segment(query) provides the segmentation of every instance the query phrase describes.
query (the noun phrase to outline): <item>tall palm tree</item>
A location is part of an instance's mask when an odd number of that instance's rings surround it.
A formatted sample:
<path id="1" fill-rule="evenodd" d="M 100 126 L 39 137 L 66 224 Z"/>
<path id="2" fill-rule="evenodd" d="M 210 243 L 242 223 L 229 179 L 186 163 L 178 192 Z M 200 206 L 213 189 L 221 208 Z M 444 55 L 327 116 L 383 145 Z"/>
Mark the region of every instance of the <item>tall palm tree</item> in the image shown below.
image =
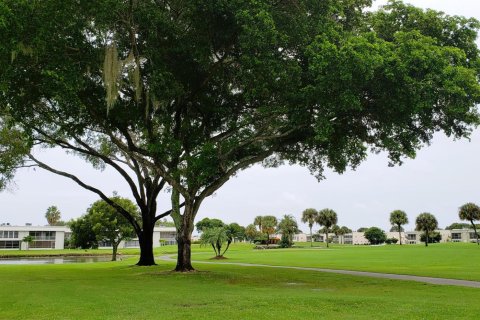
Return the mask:
<path id="1" fill-rule="evenodd" d="M 310 231 L 311 247 L 313 247 L 313 239 L 312 228 L 316 220 L 318 215 L 318 211 L 317 210 L 312 208 L 308 208 L 303 211 L 301 220 L 303 224 L 304 223 L 308 223 L 308 224 Z"/>
<path id="2" fill-rule="evenodd" d="M 425 246 L 428 246 L 429 238 L 429 233 L 433 231 L 438 228 L 438 223 L 436 219 L 432 214 L 428 213 L 424 212 L 426 213 L 421 213 L 416 219 L 416 230 L 419 231 L 424 231 L 426 236 Z"/>
<path id="3" fill-rule="evenodd" d="M 329 247 L 328 236 L 329 231 L 331 227 L 337 223 L 337 215 L 335 211 L 331 209 L 326 208 L 319 211 L 318 214 L 316 221 L 320 226 L 324 226 L 327 248 Z"/>
<path id="4" fill-rule="evenodd" d="M 399 236 L 399 244 L 402 245 L 401 236 L 402 225 L 408 224 L 408 218 L 405 212 L 401 210 L 395 210 L 390 213 L 390 223 L 398 228 Z"/>
<path id="5" fill-rule="evenodd" d="M 459 218 L 462 220 L 470 221 L 470 222 L 473 227 L 476 237 L 478 246 L 479 244 L 480 246 L 479 235 L 476 226 L 474 222 L 476 220 L 480 220 L 480 207 L 477 205 L 473 203 L 467 203 L 465 204 L 459 208 Z"/>

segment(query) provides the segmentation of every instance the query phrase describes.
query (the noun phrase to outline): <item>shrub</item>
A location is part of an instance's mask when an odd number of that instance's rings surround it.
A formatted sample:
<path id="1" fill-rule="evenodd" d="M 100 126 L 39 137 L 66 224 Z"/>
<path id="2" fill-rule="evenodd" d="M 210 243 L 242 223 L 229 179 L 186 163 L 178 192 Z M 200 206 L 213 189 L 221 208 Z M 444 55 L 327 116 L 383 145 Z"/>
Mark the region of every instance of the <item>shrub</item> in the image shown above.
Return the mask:
<path id="1" fill-rule="evenodd" d="M 292 243 L 287 235 L 282 235 L 280 242 L 279 241 L 279 246 L 282 248 L 288 248 L 292 247 L 293 243 L 293 241 Z"/>
<path id="2" fill-rule="evenodd" d="M 388 244 L 396 244 L 398 241 L 398 239 L 394 238 L 389 238 L 385 240 L 385 243 Z"/>
<path id="3" fill-rule="evenodd" d="M 384 243 L 387 239 L 386 235 L 384 231 L 377 227 L 372 227 L 368 229 L 367 229 L 364 234 L 365 238 L 370 242 L 370 244 L 376 245 L 374 244 L 380 244 Z"/>
<path id="4" fill-rule="evenodd" d="M 438 243 L 440 242 L 442 238 L 440 233 L 438 232 L 431 232 L 429 235 L 429 239 L 428 243 Z M 425 233 L 422 233 L 420 236 L 420 240 L 421 242 L 425 242 L 426 241 L 426 237 Z"/>

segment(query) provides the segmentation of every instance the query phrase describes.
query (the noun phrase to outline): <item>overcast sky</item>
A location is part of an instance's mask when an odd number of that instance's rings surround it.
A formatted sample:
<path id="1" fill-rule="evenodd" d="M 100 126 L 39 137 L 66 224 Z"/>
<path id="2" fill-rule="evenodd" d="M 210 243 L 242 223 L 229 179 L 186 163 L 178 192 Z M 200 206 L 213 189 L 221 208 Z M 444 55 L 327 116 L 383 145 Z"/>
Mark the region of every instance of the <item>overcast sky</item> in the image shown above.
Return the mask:
<path id="1" fill-rule="evenodd" d="M 416 159 L 408 160 L 400 167 L 388 167 L 386 155 L 372 155 L 355 171 L 349 171 L 342 175 L 327 172 L 325 180 L 319 182 L 304 168 L 296 166 L 285 166 L 274 169 L 265 169 L 260 166 L 255 166 L 240 173 L 229 181 L 212 197 L 205 201 L 198 214 L 197 220 L 207 217 L 219 218 L 227 222 L 237 222 L 243 225 L 251 223 L 256 215 L 273 215 L 280 217 L 285 214 L 291 214 L 296 218 L 304 232 L 308 227 L 300 223 L 301 212 L 306 208 L 332 208 L 337 212 L 340 224 L 355 229 L 364 226 L 376 226 L 389 229 L 389 213 L 397 208 L 407 212 L 410 222 L 406 229 L 413 229 L 415 217 L 421 212 L 430 212 L 436 216 L 442 228 L 458 219 L 458 207 L 467 202 L 480 202 L 480 172 L 479 167 L 480 145 L 480 131 L 476 130 L 470 140 L 453 141 L 440 134 L 435 137 L 431 146 L 424 148 L 418 152 Z M 0 223 L 45 225 L 44 215 L 48 206 L 56 205 L 62 213 L 63 220 L 79 217 L 97 197 L 69 180 L 41 170 L 25 169 L 18 172 L 15 186 L 0 194 Z M 43 151 L 41 157 L 58 166 L 76 172 L 88 182 L 101 187 L 108 195 L 117 190 L 121 196 L 131 197 L 128 188 L 113 171 L 98 172 L 90 169 L 80 159 L 66 156 L 60 151 Z M 406 2 L 425 8 L 429 7 L 453 15 L 463 15 L 480 19 L 480 1 L 468 0 L 412 0 Z M 162 194 L 159 200 L 160 212 L 169 208 L 168 194 Z M 386 3 L 386 1 L 376 1 L 375 6 Z"/>

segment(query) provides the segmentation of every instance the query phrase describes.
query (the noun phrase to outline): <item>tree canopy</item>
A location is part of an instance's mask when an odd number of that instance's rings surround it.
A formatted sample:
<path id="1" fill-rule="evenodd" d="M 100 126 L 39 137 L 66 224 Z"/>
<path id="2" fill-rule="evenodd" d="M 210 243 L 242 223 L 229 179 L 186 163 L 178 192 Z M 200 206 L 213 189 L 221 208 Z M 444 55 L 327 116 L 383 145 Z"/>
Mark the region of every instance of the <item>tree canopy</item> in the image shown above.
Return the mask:
<path id="1" fill-rule="evenodd" d="M 461 229 L 468 229 L 470 226 L 470 224 L 468 223 L 455 222 L 445 227 L 446 230 Z"/>
<path id="2" fill-rule="evenodd" d="M 245 234 L 246 238 L 250 241 L 255 241 L 253 240 L 257 239 L 262 236 L 261 232 L 257 230 L 256 226 L 253 224 L 249 224 L 245 229 Z"/>
<path id="3" fill-rule="evenodd" d="M 46 210 L 45 217 L 49 225 L 57 225 L 61 220 L 61 213 L 57 207 L 55 206 L 51 206 Z"/>
<path id="4" fill-rule="evenodd" d="M 424 231 L 425 237 L 426 237 L 425 246 L 428 246 L 429 241 L 429 237 L 434 230 L 438 228 L 438 224 L 437 220 L 433 214 L 425 212 L 417 216 L 416 221 L 416 230 L 419 231 Z"/>
<path id="5" fill-rule="evenodd" d="M 370 244 L 375 245 L 384 243 L 387 239 L 387 237 L 384 231 L 377 227 L 373 227 L 369 228 L 365 231 L 364 236 L 370 243 Z"/>
<path id="6" fill-rule="evenodd" d="M 225 226 L 225 223 L 219 219 L 211 219 L 207 217 L 199 221 L 195 224 L 195 226 L 198 232 L 203 232 L 205 229 L 218 228 Z"/>
<path id="7" fill-rule="evenodd" d="M 461 220 L 465 220 L 470 222 L 474 230 L 475 236 L 476 234 L 477 244 L 480 245 L 480 241 L 478 232 L 474 221 L 480 220 L 480 207 L 477 205 L 473 203 L 466 203 L 459 208 L 459 217 Z"/>
<path id="8" fill-rule="evenodd" d="M 478 120 L 476 105 L 480 100 L 478 52 L 475 41 L 479 24 L 476 20 L 449 16 L 433 11 L 424 11 L 394 0 L 377 12 L 368 12 L 369 0 L 282 1 L 196 0 L 166 2 L 146 1 L 30 1 L 4 0 L 0 6 L 0 130 L 8 130 L 13 135 L 1 139 L 0 181 L 9 181 L 17 167 L 34 165 L 71 179 L 115 207 L 134 227 L 141 244 L 140 265 L 153 265 L 152 235 L 155 222 L 171 213 L 177 227 L 178 257 L 176 271 L 192 270 L 190 259 L 190 236 L 194 229 L 194 219 L 203 201 L 239 171 L 259 162 L 269 166 L 279 165 L 285 161 L 306 166 L 320 179 L 326 166 L 342 173 L 348 167 L 357 167 L 370 151 L 387 151 L 392 164 L 401 162 L 403 157 L 414 157 L 416 150 L 430 141 L 434 132 L 443 131 L 449 136 L 465 137 Z M 125 209 L 110 201 L 102 191 L 68 172 L 59 170 L 44 162 L 35 152 L 35 147 L 60 147 L 84 158 L 97 168 L 111 167 L 125 179 L 141 212 L 141 218 L 135 218 Z M 172 188 L 172 212 L 157 213 L 157 196 L 167 184 Z"/>

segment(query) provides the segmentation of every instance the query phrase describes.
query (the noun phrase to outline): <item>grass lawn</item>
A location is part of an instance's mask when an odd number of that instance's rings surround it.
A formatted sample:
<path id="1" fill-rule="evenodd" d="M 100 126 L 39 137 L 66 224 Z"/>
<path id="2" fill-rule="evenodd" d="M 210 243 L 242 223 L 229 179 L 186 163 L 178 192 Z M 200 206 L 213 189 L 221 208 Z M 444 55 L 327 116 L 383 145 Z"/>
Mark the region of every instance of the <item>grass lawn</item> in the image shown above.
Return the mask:
<path id="1" fill-rule="evenodd" d="M 476 319 L 480 313 L 480 289 L 430 285 L 413 282 L 376 279 L 293 270 L 271 269 L 222 265 L 200 265 L 201 272 L 178 274 L 169 272 L 173 267 L 173 263 L 161 262 L 155 267 L 135 267 L 136 257 L 119 262 L 60 265 L 0 266 L 0 319 L 268 319 L 459 319 Z"/>
<path id="2" fill-rule="evenodd" d="M 312 267 L 354 270 L 416 275 L 480 281 L 480 248 L 477 244 L 461 243 L 447 243 L 445 244 L 434 244 L 427 247 L 420 245 L 361 246 L 333 245 L 328 249 L 322 246 L 311 249 L 308 245 L 300 248 L 261 250 L 250 250 L 251 246 L 237 245 L 226 253 L 227 262 L 235 262 Z M 209 260 L 214 252 L 210 252 L 198 252 L 193 255 L 193 260 Z"/>

